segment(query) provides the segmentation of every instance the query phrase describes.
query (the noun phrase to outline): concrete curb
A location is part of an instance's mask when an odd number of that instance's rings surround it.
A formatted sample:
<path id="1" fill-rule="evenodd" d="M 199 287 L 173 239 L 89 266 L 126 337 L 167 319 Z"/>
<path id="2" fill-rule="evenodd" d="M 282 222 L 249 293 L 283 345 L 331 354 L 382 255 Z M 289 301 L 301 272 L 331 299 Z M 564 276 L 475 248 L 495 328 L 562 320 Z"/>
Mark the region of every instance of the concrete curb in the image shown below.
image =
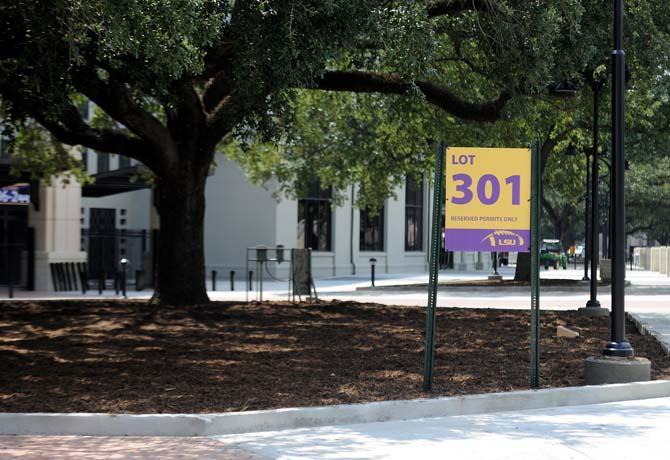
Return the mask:
<path id="1" fill-rule="evenodd" d="M 644 335 L 650 335 L 654 336 L 659 344 L 666 355 L 670 354 L 670 344 L 664 339 L 663 335 L 652 328 L 648 324 L 638 317 L 634 313 L 626 312 L 628 317 L 635 325 L 638 332 Z"/>
<path id="2" fill-rule="evenodd" d="M 389 401 L 357 404 L 213 414 L 134 414 L 54 413 L 0 413 L 0 435 L 29 435 L 172 436 L 221 435 L 334 425 L 403 420 L 422 418 L 490 413 L 567 406 L 595 404 L 631 400 L 670 397 L 670 381 L 661 381 L 535 390 L 428 399 Z"/>

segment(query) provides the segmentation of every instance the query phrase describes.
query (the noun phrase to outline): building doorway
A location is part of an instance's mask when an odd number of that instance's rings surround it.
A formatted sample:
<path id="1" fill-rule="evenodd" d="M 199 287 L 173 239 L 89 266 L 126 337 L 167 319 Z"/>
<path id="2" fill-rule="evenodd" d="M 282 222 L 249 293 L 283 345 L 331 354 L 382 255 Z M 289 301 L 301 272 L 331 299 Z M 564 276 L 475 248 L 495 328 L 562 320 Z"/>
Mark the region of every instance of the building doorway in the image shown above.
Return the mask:
<path id="1" fill-rule="evenodd" d="M 34 233 L 28 225 L 28 206 L 5 204 L 0 204 L 0 284 L 5 286 L 20 287 L 32 290 L 34 286 Z"/>

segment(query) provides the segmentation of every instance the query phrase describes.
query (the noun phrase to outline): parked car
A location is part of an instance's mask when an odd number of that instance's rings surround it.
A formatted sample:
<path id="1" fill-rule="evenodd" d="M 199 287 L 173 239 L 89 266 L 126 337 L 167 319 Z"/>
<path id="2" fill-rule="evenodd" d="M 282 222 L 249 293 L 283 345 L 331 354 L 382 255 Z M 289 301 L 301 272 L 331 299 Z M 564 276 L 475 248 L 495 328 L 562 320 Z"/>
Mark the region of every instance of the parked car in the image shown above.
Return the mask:
<path id="1" fill-rule="evenodd" d="M 540 250 L 540 263 L 546 270 L 551 266 L 555 269 L 562 267 L 563 269 L 567 269 L 567 256 L 563 250 L 559 240 L 557 239 L 543 239 Z"/>

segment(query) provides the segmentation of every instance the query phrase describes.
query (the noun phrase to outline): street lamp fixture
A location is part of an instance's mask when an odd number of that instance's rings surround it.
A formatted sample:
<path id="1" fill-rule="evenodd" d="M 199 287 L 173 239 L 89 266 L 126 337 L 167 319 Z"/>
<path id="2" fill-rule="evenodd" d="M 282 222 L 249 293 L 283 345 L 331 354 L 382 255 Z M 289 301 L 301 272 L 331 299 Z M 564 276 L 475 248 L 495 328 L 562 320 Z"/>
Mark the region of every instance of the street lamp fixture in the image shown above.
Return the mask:
<path id="1" fill-rule="evenodd" d="M 548 87 L 550 94 L 556 97 L 563 98 L 572 98 L 576 96 L 577 92 L 577 87 L 571 82 L 566 78 L 561 81 Z"/>

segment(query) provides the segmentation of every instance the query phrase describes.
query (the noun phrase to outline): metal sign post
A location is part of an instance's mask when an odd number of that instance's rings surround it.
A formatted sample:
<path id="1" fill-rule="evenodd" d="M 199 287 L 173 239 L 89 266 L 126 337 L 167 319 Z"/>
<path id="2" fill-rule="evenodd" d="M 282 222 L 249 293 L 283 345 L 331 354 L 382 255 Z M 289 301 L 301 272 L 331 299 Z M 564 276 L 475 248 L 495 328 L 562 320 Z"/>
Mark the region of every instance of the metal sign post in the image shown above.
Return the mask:
<path id="1" fill-rule="evenodd" d="M 540 368 L 540 281 L 539 277 L 540 265 L 539 260 L 540 256 L 539 239 L 540 218 L 541 208 L 540 202 L 541 190 L 541 169 L 540 165 L 541 161 L 537 142 L 533 142 L 531 154 L 531 224 L 530 228 L 531 234 L 530 238 L 531 248 L 531 265 L 530 269 L 531 279 L 531 322 L 530 351 L 531 355 L 530 360 L 530 388 L 534 389 L 539 388 L 540 382 L 539 372 Z"/>
<path id="2" fill-rule="evenodd" d="M 430 390 L 434 363 L 436 305 L 438 269 L 437 261 L 440 233 L 441 199 L 445 194 L 445 247 L 459 251 L 483 251 L 495 253 L 499 251 L 532 252 L 532 271 L 534 279 L 532 286 L 532 334 L 531 338 L 533 366 L 531 387 L 539 386 L 539 232 L 540 188 L 538 146 L 534 143 L 532 151 L 528 148 L 445 147 L 441 143 L 435 170 L 435 199 L 433 205 L 433 226 L 431 231 L 430 272 L 425 337 L 424 390 Z M 448 167 L 448 175 L 443 175 Z"/>
<path id="3" fill-rule="evenodd" d="M 440 245 L 441 229 L 441 215 L 444 185 L 444 168 L 445 146 L 443 142 L 440 144 L 435 163 L 433 208 L 432 211 L 432 223 L 430 243 L 429 262 L 429 285 L 425 332 L 424 376 L 423 387 L 424 391 L 430 390 L 432 385 L 432 377 L 434 362 L 435 338 L 436 308 L 436 302 L 438 282 L 438 253 Z"/>

